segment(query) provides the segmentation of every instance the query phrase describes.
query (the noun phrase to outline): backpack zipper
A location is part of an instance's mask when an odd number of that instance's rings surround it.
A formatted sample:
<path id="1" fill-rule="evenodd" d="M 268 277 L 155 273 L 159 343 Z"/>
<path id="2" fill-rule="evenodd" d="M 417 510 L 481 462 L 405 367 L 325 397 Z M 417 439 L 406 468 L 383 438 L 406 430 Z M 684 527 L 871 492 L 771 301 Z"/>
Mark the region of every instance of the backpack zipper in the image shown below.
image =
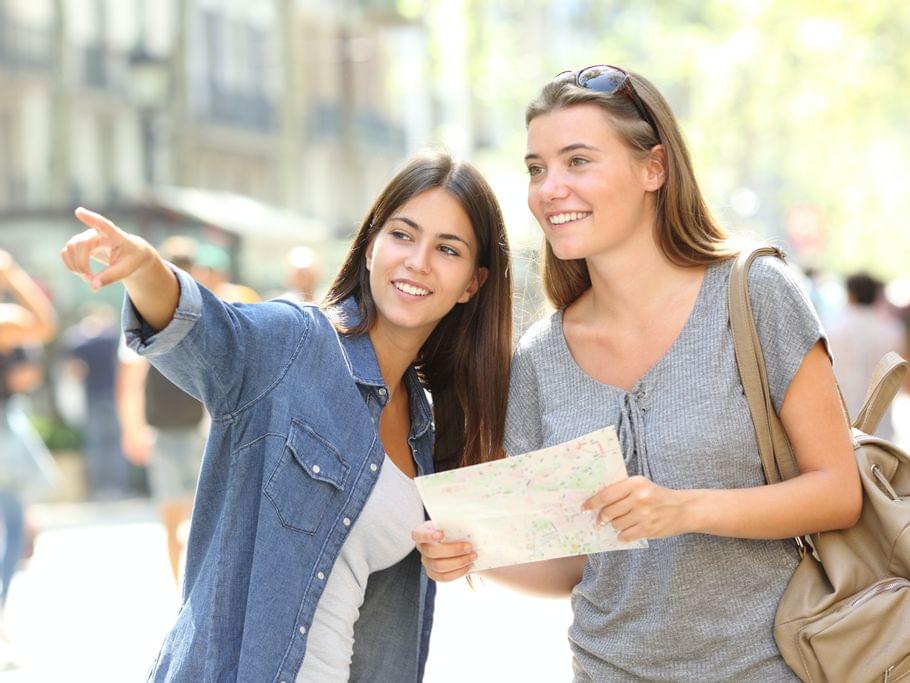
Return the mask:
<path id="1" fill-rule="evenodd" d="M 910 587 L 910 580 L 902 578 L 897 578 L 887 583 L 881 584 L 869 589 L 854 600 L 850 605 L 851 609 L 861 605 L 870 599 L 882 593 L 897 590 L 903 587 Z"/>

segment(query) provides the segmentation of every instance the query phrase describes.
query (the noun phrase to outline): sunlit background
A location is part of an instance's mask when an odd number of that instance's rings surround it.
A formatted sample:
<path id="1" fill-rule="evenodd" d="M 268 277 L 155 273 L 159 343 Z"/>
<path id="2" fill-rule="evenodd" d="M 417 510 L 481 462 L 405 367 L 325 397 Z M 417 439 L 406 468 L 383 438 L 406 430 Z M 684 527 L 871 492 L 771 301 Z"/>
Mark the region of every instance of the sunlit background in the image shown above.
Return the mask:
<path id="1" fill-rule="evenodd" d="M 98 210 L 157 244 L 170 234 L 186 234 L 227 254 L 230 277 L 268 298 L 288 288 L 285 255 L 295 245 L 311 246 L 319 255 L 324 288 L 372 198 L 408 154 L 425 146 L 443 146 L 475 163 L 491 181 L 504 208 L 515 257 L 519 330 L 543 312 L 534 262 L 540 236 L 525 204 L 524 107 L 543 83 L 559 71 L 602 63 L 621 65 L 649 77 L 669 99 L 686 133 L 703 188 L 724 225 L 784 245 L 794 263 L 812 274 L 812 296 L 823 317 L 834 316 L 844 302 L 842 276 L 864 269 L 886 282 L 889 311 L 910 305 L 910 50 L 910 3 L 759 0 L 359 0 L 0 0 L 0 244 L 50 294 L 64 331 L 84 316 L 89 299 L 119 307 L 120 287 L 94 295 L 60 265 L 58 251 L 78 227 L 71 214 L 78 204 Z M 44 351 L 45 378 L 27 409 L 62 473 L 55 490 L 43 494 L 28 510 L 35 550 L 14 580 L 5 620 L 4 681 L 122 681 L 141 679 L 175 613 L 178 597 L 169 577 L 163 538 L 141 468 L 130 468 L 128 488 L 115 500 L 100 500 L 85 486 L 83 447 L 86 424 L 84 390 L 69 372 L 61 336 Z M 566 603 L 520 598 L 491 587 L 468 588 L 443 586 L 427 680 L 568 680 L 570 672 L 565 630 L 571 614 Z"/>

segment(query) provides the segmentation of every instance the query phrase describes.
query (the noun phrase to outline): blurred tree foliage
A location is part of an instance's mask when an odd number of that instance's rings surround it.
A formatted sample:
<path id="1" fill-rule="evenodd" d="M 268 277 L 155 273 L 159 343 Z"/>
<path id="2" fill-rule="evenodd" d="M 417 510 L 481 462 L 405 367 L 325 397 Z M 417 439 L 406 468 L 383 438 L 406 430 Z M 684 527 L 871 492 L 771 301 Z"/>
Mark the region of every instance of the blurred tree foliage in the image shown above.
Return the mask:
<path id="1" fill-rule="evenodd" d="M 910 113 L 910 3 L 896 1 L 789 0 L 564 0 L 558 3 L 542 0 L 463 0 L 469 28 L 467 56 L 474 111 L 483 111 L 484 130 L 474 131 L 479 153 L 496 156 L 520 171 L 524 145 L 523 108 L 543 82 L 561 70 L 606 62 L 625 66 L 650 78 L 670 100 L 688 138 L 703 188 L 725 225 L 786 240 L 788 217 L 793 206 L 808 206 L 818 214 L 825 238 L 817 250 L 810 247 L 795 255 L 806 265 L 823 265 L 843 272 L 864 266 L 887 278 L 909 272 L 910 259 L 910 133 L 906 122 Z M 753 198 L 744 211 L 733 199 L 738 192 Z"/>

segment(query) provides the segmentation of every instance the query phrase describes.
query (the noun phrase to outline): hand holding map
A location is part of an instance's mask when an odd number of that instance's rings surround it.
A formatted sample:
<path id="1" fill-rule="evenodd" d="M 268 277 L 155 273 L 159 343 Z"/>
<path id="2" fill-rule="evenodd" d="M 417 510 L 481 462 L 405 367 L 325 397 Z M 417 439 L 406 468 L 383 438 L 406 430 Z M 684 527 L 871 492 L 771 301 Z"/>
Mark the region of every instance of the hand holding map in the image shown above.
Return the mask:
<path id="1" fill-rule="evenodd" d="M 472 571 L 567 556 L 625 549 L 647 547 L 647 541 L 620 542 L 612 525 L 596 527 L 592 513 L 580 510 L 582 503 L 606 485 L 627 477 L 615 431 L 612 426 L 561 444 L 515 457 L 416 478 L 415 483 L 433 523 L 445 532 L 446 541 L 469 541 L 477 555 Z"/>

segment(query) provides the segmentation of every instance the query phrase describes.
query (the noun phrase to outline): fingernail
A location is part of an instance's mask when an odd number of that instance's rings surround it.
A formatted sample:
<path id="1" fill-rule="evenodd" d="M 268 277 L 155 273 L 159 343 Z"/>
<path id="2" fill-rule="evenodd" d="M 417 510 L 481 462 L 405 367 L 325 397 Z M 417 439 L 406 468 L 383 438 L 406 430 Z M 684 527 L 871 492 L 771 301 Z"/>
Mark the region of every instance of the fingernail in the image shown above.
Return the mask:
<path id="1" fill-rule="evenodd" d="M 473 553 L 470 558 L 472 562 L 477 559 L 477 553 Z"/>

